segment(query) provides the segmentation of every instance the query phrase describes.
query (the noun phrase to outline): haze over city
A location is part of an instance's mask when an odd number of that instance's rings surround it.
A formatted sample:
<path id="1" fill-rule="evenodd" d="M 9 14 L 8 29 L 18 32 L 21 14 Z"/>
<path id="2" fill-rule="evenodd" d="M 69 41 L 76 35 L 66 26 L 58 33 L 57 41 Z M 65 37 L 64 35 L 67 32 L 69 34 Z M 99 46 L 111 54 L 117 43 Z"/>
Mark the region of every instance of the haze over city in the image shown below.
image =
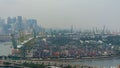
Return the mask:
<path id="1" fill-rule="evenodd" d="M 46 28 L 70 28 L 71 25 L 78 29 L 85 28 L 83 29 L 90 28 L 94 27 L 103 28 L 103 26 L 107 26 L 105 27 L 112 30 L 118 30 L 120 29 L 119 25 L 120 25 L 120 7 L 119 0 L 0 0 L 0 13 L 1 17 L 3 17 L 7 18 L 8 16 L 12 17 L 17 16 L 21 16 L 25 17 L 34 18 L 38 20 L 38 24 Z"/>
<path id="2" fill-rule="evenodd" d="M 120 68 L 120 14 L 120 0 L 0 0 L 0 68 L 54 68 Z"/>

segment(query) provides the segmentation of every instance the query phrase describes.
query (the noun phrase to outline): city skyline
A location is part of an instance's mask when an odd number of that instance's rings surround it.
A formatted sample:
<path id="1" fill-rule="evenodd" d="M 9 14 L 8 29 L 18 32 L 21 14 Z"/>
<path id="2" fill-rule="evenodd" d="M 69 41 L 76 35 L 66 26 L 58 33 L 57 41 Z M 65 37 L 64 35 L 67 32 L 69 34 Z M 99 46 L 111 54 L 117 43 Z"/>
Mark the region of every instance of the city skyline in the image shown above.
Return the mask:
<path id="1" fill-rule="evenodd" d="M 119 19 L 120 15 L 119 11 L 120 11 L 118 6 L 120 6 L 119 3 L 120 1 L 118 0 L 115 1 L 111 0 L 98 0 L 100 1 L 92 0 L 73 0 L 53 0 L 19 0 L 0 0 L 0 7 L 1 11 L 0 13 L 1 17 L 6 17 L 4 18 L 11 16 L 21 16 L 30 18 L 34 18 L 38 20 L 38 24 L 46 28 L 70 28 L 71 24 L 72 25 L 77 29 L 88 29 L 94 27 L 103 28 L 103 26 L 107 26 L 105 27 L 112 30 L 118 30 L 120 29 L 119 25 L 120 20 Z"/>
<path id="2" fill-rule="evenodd" d="M 18 16 L 16 17 L 12 17 L 4 18 L 0 17 L 0 31 L 1 33 L 0 34 L 5 34 L 18 33 L 20 31 L 24 32 L 24 34 L 31 33 L 33 32 L 33 29 L 37 31 L 35 32 L 39 32 L 41 27 L 39 26 L 36 19 L 30 18 L 23 18 L 22 16 Z"/>

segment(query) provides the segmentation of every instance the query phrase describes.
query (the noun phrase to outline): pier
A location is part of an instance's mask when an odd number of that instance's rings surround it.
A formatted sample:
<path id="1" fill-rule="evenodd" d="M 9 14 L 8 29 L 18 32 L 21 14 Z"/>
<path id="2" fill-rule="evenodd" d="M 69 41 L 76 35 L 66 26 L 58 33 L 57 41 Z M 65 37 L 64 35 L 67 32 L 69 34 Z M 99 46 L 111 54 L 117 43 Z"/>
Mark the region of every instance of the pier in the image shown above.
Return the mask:
<path id="1" fill-rule="evenodd" d="M 51 61 L 46 61 L 36 60 L 38 61 L 30 60 L 3 60 L 5 61 L 1 60 L 0 59 L 1 63 L 0 61 L 0 66 L 14 66 L 18 68 L 28 68 L 30 67 L 21 66 L 24 64 L 34 64 L 38 65 L 39 64 L 43 64 L 47 67 L 48 66 L 54 66 L 58 67 L 63 68 L 67 66 L 71 66 L 73 68 L 82 68 L 80 67 L 87 68 L 96 68 L 98 67 L 94 67 L 85 65 L 78 65 L 72 64 L 65 62 Z"/>

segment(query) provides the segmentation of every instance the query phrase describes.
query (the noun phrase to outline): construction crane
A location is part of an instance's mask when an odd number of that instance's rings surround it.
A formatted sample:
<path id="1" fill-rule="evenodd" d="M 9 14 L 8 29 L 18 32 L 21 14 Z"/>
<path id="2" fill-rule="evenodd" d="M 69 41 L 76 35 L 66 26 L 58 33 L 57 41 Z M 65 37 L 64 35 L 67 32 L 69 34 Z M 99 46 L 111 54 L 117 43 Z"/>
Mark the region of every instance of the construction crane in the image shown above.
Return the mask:
<path id="1" fill-rule="evenodd" d="M 12 40 L 11 38 L 13 47 L 12 50 L 12 56 L 14 56 L 13 60 L 14 58 L 15 60 L 18 56 L 18 50 L 19 52 L 18 47 L 17 41 L 15 35 L 16 34 L 11 34 Z M 16 57 L 16 58 L 15 59 L 15 57 Z"/>
<path id="2" fill-rule="evenodd" d="M 12 40 L 12 44 L 14 49 L 17 49 L 17 42 L 15 38 L 15 34 L 11 34 Z"/>
<path id="3" fill-rule="evenodd" d="M 20 49 L 23 45 L 21 43 L 21 38 L 22 34 L 20 30 L 18 33 L 19 35 L 17 40 L 16 33 L 14 31 L 11 35 L 11 38 L 13 47 L 12 51 L 12 55 L 18 57 L 18 55 L 21 56 L 17 53 L 19 53 Z"/>
<path id="4" fill-rule="evenodd" d="M 37 35 L 37 33 L 35 29 L 34 27 L 33 29 L 33 34 L 35 39 Z"/>
<path id="5" fill-rule="evenodd" d="M 103 30 L 102 30 L 101 34 L 103 37 L 105 30 L 105 26 L 103 26 Z"/>

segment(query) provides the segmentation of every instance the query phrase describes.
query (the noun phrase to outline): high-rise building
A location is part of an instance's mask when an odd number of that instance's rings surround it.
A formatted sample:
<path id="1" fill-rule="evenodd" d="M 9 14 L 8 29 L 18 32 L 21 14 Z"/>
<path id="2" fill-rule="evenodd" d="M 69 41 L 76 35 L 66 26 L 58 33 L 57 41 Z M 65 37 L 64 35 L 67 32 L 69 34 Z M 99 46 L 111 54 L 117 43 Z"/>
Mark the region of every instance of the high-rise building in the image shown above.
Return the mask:
<path id="1" fill-rule="evenodd" d="M 37 20 L 35 19 L 29 19 L 27 22 L 27 23 L 30 27 L 35 28 L 37 25 Z"/>
<path id="2" fill-rule="evenodd" d="M 7 24 L 10 25 L 16 23 L 16 17 L 10 18 L 12 17 L 8 17 L 7 20 Z"/>
<path id="3" fill-rule="evenodd" d="M 23 16 L 18 16 L 16 17 L 8 17 L 6 21 L 4 20 L 6 19 L 2 19 L 0 16 L 0 29 L 1 33 L 10 34 L 8 33 L 16 32 L 16 33 L 20 32 L 24 32 L 25 31 L 31 33 L 32 30 L 33 32 L 33 29 L 38 32 L 40 28 L 37 24 L 37 20 L 35 19 L 25 19 L 25 20 L 21 17 Z"/>
<path id="4" fill-rule="evenodd" d="M 22 17 L 23 16 L 18 16 L 17 19 L 17 29 L 18 31 L 22 31 L 23 29 Z"/>
<path id="5" fill-rule="evenodd" d="M 29 19 L 28 18 L 27 23 L 29 30 L 32 29 L 30 30 L 35 30 L 35 32 L 39 32 L 40 30 L 40 28 L 37 24 L 37 20 L 35 19 Z"/>
<path id="6" fill-rule="evenodd" d="M 16 17 L 13 17 L 12 22 L 15 23 L 16 23 Z"/>
<path id="7" fill-rule="evenodd" d="M 18 23 L 22 23 L 22 16 L 18 16 L 17 19 Z"/>
<path id="8" fill-rule="evenodd" d="M 7 20 L 7 24 L 11 24 L 12 22 L 12 21 L 11 17 L 8 17 Z"/>

